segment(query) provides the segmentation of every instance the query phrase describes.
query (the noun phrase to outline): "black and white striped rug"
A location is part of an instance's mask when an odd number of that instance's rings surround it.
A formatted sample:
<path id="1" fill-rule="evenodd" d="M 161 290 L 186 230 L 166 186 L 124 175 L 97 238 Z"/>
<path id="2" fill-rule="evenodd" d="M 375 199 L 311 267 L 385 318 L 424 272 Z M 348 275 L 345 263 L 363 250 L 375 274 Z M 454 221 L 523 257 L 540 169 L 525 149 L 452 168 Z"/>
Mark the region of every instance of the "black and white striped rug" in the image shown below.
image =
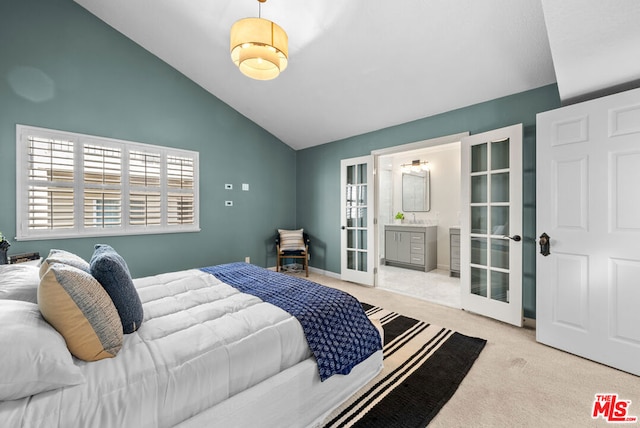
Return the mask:
<path id="1" fill-rule="evenodd" d="M 384 330 L 384 367 L 381 373 L 328 417 L 323 428 L 344 427 L 388 428 L 397 427 L 425 427 L 453 395 L 486 344 L 486 340 L 463 335 L 454 331 L 398 314 L 379 307 L 363 304 L 368 316 L 381 322 Z"/>

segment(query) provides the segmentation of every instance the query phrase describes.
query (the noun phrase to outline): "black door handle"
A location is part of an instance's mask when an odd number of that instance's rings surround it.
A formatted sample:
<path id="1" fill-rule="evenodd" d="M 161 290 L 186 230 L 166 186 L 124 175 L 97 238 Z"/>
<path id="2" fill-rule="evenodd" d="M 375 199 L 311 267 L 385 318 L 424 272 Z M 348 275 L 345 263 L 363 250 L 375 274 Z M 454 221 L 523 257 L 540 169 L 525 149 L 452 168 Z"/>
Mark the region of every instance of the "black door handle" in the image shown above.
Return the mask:
<path id="1" fill-rule="evenodd" d="M 540 252 L 543 256 L 548 256 L 550 253 L 550 237 L 545 233 L 543 233 L 539 238 Z"/>
<path id="2" fill-rule="evenodd" d="M 510 237 L 510 236 L 505 235 L 502 237 L 507 238 L 513 240 L 513 241 L 518 242 L 522 239 L 520 235 L 515 235 Z"/>

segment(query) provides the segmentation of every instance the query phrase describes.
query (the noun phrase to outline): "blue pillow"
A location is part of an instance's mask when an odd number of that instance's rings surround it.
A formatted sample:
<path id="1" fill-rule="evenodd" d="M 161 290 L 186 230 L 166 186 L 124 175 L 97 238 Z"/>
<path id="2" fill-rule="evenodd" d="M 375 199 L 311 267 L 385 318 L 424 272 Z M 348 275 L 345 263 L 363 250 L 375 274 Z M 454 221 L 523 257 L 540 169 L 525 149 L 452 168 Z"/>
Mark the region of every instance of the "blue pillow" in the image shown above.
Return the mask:
<path id="1" fill-rule="evenodd" d="M 134 333 L 140 326 L 143 319 L 143 308 L 138 294 L 133 282 L 127 265 L 123 258 L 110 246 L 105 244 L 96 244 L 94 252 L 90 262 L 90 267 L 91 273 L 103 287 L 111 298 L 119 314 L 125 334 Z"/>

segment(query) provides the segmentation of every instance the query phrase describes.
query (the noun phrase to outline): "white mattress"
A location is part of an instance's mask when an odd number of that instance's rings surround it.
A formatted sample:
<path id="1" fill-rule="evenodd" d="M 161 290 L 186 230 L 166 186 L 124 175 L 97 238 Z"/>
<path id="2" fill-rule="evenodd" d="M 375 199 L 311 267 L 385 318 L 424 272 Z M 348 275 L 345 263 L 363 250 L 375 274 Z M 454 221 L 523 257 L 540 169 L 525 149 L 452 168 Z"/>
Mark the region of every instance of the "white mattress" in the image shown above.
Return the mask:
<path id="1" fill-rule="evenodd" d="M 87 380 L 84 384 L 55 390 L 19 400 L 0 402 L 0 416 L 3 426 L 58 427 L 166 427 L 173 426 L 309 358 L 311 354 L 298 321 L 286 312 L 255 297 L 238 292 L 235 288 L 222 283 L 213 276 L 198 270 L 189 270 L 134 280 L 144 307 L 144 322 L 137 332 L 125 336 L 123 348 L 115 358 L 88 363 L 76 360 Z"/>
<path id="2" fill-rule="evenodd" d="M 349 375 L 335 375 L 321 383 L 314 357 L 312 357 L 268 379 L 261 383 L 234 396 L 180 424 L 179 428 L 221 427 L 228 428 L 254 427 L 267 428 L 293 428 L 318 427 L 331 412 L 378 374 L 382 368 L 382 349 L 353 368 Z"/>

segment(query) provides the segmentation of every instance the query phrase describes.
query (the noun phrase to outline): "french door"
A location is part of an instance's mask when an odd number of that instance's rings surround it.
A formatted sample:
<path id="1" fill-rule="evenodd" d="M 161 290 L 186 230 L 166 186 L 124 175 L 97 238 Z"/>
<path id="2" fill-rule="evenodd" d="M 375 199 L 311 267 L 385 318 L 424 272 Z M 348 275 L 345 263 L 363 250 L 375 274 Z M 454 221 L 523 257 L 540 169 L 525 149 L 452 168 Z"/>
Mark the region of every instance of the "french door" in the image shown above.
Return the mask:
<path id="1" fill-rule="evenodd" d="M 626 92 L 538 114 L 537 119 L 537 197 L 537 234 L 549 236 L 550 248 L 537 258 L 536 333 L 539 342 L 609 365 L 640 376 L 640 218 L 640 89 Z"/>
<path id="2" fill-rule="evenodd" d="M 522 124 L 470 136 L 462 139 L 461 156 L 461 245 L 460 249 L 461 267 L 461 303 L 463 309 L 518 326 L 522 325 L 522 144 Z"/>
<path id="3" fill-rule="evenodd" d="M 356 158 L 341 160 L 341 279 L 347 281 L 373 286 L 374 282 L 374 192 L 373 156 L 370 155 Z"/>

